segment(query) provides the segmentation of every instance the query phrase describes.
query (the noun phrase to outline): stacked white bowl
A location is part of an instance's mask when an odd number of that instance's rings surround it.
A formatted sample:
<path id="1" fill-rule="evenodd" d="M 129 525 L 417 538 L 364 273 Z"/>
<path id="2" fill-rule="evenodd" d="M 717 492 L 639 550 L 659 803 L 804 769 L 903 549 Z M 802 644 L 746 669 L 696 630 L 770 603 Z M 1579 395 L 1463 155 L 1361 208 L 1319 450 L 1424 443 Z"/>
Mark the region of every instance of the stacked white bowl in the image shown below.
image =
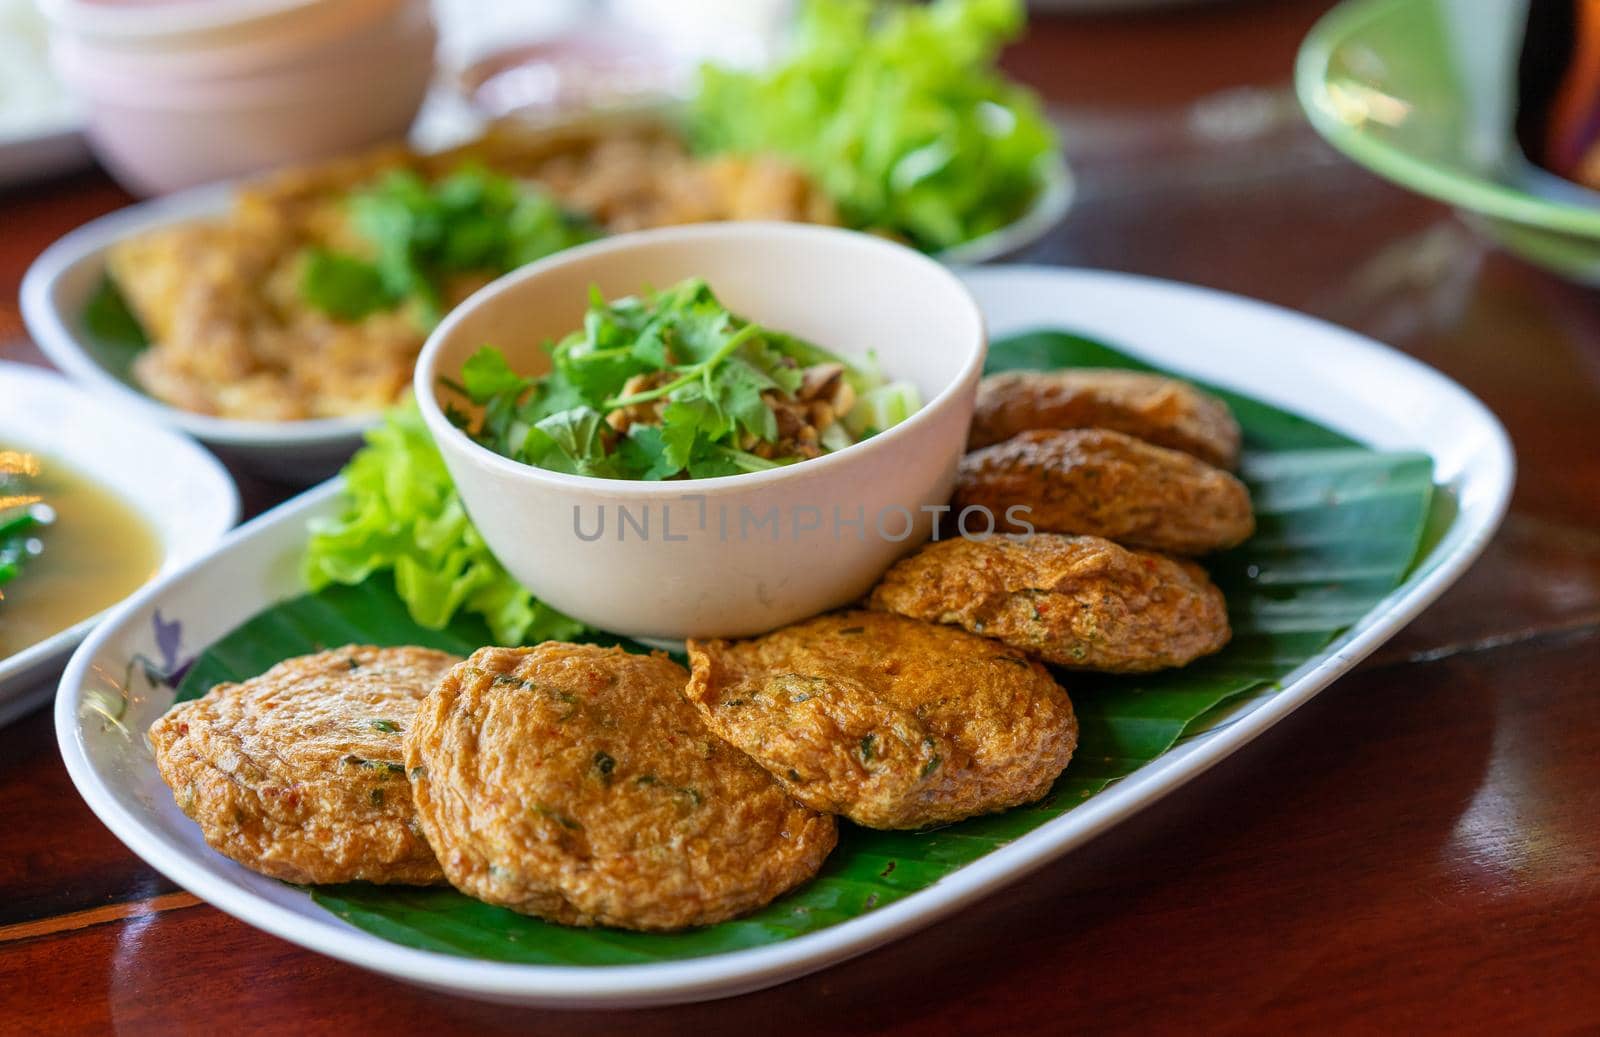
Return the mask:
<path id="1" fill-rule="evenodd" d="M 88 114 L 90 138 L 99 158 L 120 182 L 137 194 L 153 194 L 338 154 L 404 135 L 419 109 L 433 74 L 436 34 L 427 0 L 39 0 L 51 27 L 51 57 L 63 82 L 81 99 Z"/>

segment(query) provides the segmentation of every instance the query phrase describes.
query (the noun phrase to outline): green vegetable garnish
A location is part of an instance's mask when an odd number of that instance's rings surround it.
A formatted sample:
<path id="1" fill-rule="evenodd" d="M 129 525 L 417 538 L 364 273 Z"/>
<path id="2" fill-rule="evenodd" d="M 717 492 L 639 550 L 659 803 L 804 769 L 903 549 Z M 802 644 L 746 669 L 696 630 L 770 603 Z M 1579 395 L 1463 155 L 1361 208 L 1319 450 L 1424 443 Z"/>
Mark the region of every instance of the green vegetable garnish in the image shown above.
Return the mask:
<path id="1" fill-rule="evenodd" d="M 870 0 L 809 0 L 802 10 L 791 53 L 775 67 L 755 72 L 708 67 L 702 70 L 690 117 L 691 136 L 702 151 L 784 155 L 810 173 L 852 226 L 889 229 L 928 251 L 951 247 L 1012 223 L 1034 200 L 1059 143 L 1035 96 L 993 69 L 1000 45 L 1019 34 L 1025 21 L 1022 0 L 934 0 L 929 4 L 875 3 Z"/>
<path id="2" fill-rule="evenodd" d="M 301 295 L 308 305 L 343 320 L 353 320 L 411 302 L 425 327 L 437 322 L 446 307 L 445 282 L 453 275 L 472 273 L 500 274 L 598 235 L 587 221 L 564 210 L 542 190 L 471 165 L 431 185 L 411 171 L 392 171 L 373 187 L 353 195 L 349 203 L 353 225 L 373 249 L 370 259 L 315 249 L 308 250 L 301 276 Z"/>
<path id="3" fill-rule="evenodd" d="M 301 274 L 301 294 L 308 305 L 340 320 L 357 320 L 373 312 L 392 308 L 399 301 L 388 289 L 376 265 L 364 260 L 318 248 L 307 249 Z"/>
<path id="4" fill-rule="evenodd" d="M 90 336 L 102 343 L 134 351 L 141 350 L 149 344 L 148 336 L 113 280 L 103 275 L 84 307 L 83 316 L 84 327 Z"/>
<path id="5" fill-rule="evenodd" d="M 405 775 L 404 765 L 394 762 L 370 760 L 354 754 L 344 756 L 342 762 L 346 765 L 379 772 L 386 777 L 393 774 Z"/>
<path id="6" fill-rule="evenodd" d="M 885 386 L 877 373 L 789 335 L 761 327 L 728 311 L 703 280 L 690 279 L 664 291 L 612 301 L 594 297 L 581 328 L 551 348 L 553 371 L 540 379 L 519 376 L 496 348 L 484 346 L 463 365 L 459 384 L 446 383 L 482 410 L 476 418 L 454 411 L 451 417 L 488 448 L 515 460 L 550 470 L 607 478 L 651 480 L 713 477 L 768 469 L 841 449 L 909 414 L 919 404 L 910 386 Z M 869 406 L 869 427 L 851 425 L 856 402 L 893 387 L 898 407 Z"/>
<path id="7" fill-rule="evenodd" d="M 375 730 L 385 733 L 395 733 L 399 731 L 399 727 L 395 722 L 385 719 L 371 720 L 371 725 Z"/>
<path id="8" fill-rule="evenodd" d="M 582 824 L 569 816 L 543 804 L 535 804 L 533 809 L 536 814 L 550 818 L 555 821 L 563 828 L 576 831 L 583 828 Z"/>
<path id="9" fill-rule="evenodd" d="M 24 461 L 20 467 L 14 468 L 7 462 L 18 455 L 0 452 L 0 588 L 18 577 L 26 564 L 40 553 L 40 532 L 54 521 L 54 511 L 41 501 L 30 476 L 33 471 Z M 0 603 L 5 595 L 0 591 Z"/>
<path id="10" fill-rule="evenodd" d="M 469 519 L 445 467 L 414 405 L 390 411 L 382 425 L 367 434 L 367 444 L 344 469 L 347 506 L 337 518 L 313 523 L 305 563 L 307 584 L 317 590 L 332 583 L 357 584 L 378 570 L 393 570 L 397 591 L 415 622 L 431 629 L 441 629 L 461 610 L 483 615 L 499 645 L 574 638 L 585 627 L 537 601 L 500 566 Z"/>

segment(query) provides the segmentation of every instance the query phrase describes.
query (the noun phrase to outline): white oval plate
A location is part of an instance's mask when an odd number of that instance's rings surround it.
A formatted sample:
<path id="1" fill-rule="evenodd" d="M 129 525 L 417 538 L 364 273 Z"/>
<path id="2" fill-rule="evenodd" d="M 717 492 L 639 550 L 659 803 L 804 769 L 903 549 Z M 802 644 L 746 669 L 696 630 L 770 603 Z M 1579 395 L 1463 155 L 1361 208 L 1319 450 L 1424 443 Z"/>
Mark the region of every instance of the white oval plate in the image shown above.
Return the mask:
<path id="1" fill-rule="evenodd" d="M 238 518 L 239 498 L 231 478 L 211 455 L 187 439 L 116 412 L 53 373 L 25 365 L 0 362 L 0 445 L 37 451 L 58 459 L 116 494 L 147 520 L 161 542 L 163 559 L 156 580 L 173 573 L 211 550 Z M 48 673 L 91 630 L 104 611 L 0 661 L 0 726 L 41 702 L 49 695 Z"/>
<path id="2" fill-rule="evenodd" d="M 155 615 L 183 621 L 180 655 L 189 657 L 274 601 L 304 591 L 292 561 L 304 547 L 306 519 L 337 508 L 339 485 L 332 481 L 241 528 L 206 561 L 147 590 L 126 605 L 78 651 L 62 681 L 56 714 L 60 747 L 73 780 L 95 813 L 136 853 L 176 882 L 230 914 L 304 947 L 423 986 L 485 999 L 559 1007 L 625 1007 L 709 999 L 765 987 L 826 967 L 915 931 L 1039 867 L 1190 780 L 1283 718 L 1399 630 L 1455 580 L 1481 551 L 1501 519 L 1513 482 L 1513 458 L 1507 438 L 1493 415 L 1459 386 L 1414 360 L 1347 331 L 1291 312 L 1220 293 L 1118 274 L 1016 267 L 966 273 L 996 335 L 1041 327 L 1069 327 L 1099 337 L 1170 369 L 1191 373 L 1300 413 L 1381 448 L 1421 449 L 1433 455 L 1436 477 L 1460 503 L 1454 523 L 1414 575 L 1332 645 L 1285 680 L 1282 691 L 1252 700 L 1227 724 L 1202 733 L 1073 810 L 916 893 L 864 916 L 777 945 L 675 963 L 598 967 L 525 966 L 474 960 L 404 948 L 360 931 L 318 907 L 302 892 L 249 871 L 209 850 L 161 781 L 140 732 L 171 704 L 172 690 L 135 681 L 121 731 L 84 710 L 86 696 L 103 696 L 137 653 L 152 654 Z"/>
<path id="3" fill-rule="evenodd" d="M 360 446 L 363 432 L 376 423 L 376 417 L 351 417 L 278 422 L 237 420 L 187 412 L 155 399 L 115 372 L 102 350 L 84 330 L 80 314 L 105 271 L 105 253 L 113 244 L 143 232 L 222 214 L 228 209 L 235 185 L 217 184 L 187 190 L 118 210 L 71 231 L 42 252 L 24 275 L 20 293 L 21 311 L 30 334 L 50 359 L 73 379 L 156 422 L 178 428 L 252 470 L 302 486 L 332 474 Z M 1040 239 L 1063 218 L 1071 203 L 1074 182 L 1064 161 L 1052 163 L 1037 201 L 1017 222 L 935 256 L 943 262 L 969 264 L 1013 255 Z"/>
<path id="4" fill-rule="evenodd" d="M 105 272 L 105 252 L 115 243 L 148 231 L 225 213 L 235 188 L 213 184 L 130 206 L 80 226 L 48 247 L 27 270 L 20 289 L 21 314 L 34 340 L 56 366 L 90 390 L 147 419 L 183 431 L 236 460 L 266 474 L 305 483 L 331 474 L 360 445 L 362 432 L 374 422 L 368 418 L 341 418 L 285 422 L 245 421 L 191 413 L 154 399 L 115 372 L 102 348 L 84 330 L 81 316 L 85 305 Z"/>

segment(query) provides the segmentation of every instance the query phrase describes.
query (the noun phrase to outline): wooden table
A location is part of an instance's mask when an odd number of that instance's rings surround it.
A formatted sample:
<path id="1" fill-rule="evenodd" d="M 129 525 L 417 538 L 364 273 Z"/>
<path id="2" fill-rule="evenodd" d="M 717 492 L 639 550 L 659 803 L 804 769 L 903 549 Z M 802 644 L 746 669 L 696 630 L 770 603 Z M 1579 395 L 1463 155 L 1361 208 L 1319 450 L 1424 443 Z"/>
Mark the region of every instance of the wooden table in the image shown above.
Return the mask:
<path id="1" fill-rule="evenodd" d="M 1294 46 L 1326 3 L 1264 0 L 1121 18 L 1041 19 L 1009 64 L 1062 111 L 1082 189 L 1075 210 L 1031 260 L 1120 269 L 1211 285 L 1313 313 L 1390 342 L 1458 379 L 1503 417 L 1523 464 L 1511 517 L 1485 557 L 1452 592 L 1375 657 L 1251 747 L 1140 818 L 940 926 L 838 968 L 740 1000 L 622 1015 L 525 1013 L 420 992 L 288 945 L 201 904 L 140 863 L 94 820 L 68 783 L 43 711 L 0 733 L 0 1032 L 397 1032 L 527 1030 L 556 1033 L 757 1032 L 1122 1032 L 1199 1028 L 1227 1032 L 1593 1029 L 1600 1021 L 1600 518 L 1600 299 L 1485 248 L 1440 207 L 1402 193 L 1342 161 L 1305 129 L 1286 90 Z M 36 252 L 64 230 L 128 200 L 96 174 L 0 197 L 0 342 L 19 337 L 14 285 Z M 246 499 L 258 510 L 287 491 L 245 479 Z M 6 359 L 38 360 L 30 345 L 0 346 Z"/>

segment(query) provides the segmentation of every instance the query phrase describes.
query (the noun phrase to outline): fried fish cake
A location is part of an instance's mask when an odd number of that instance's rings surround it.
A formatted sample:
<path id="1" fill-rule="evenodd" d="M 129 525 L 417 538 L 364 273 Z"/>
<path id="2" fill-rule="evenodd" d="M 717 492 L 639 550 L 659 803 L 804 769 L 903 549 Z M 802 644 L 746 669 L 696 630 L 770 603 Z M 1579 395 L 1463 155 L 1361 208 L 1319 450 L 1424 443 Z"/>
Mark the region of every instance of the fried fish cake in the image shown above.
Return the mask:
<path id="1" fill-rule="evenodd" d="M 1150 373 L 1102 369 L 1008 372 L 986 377 L 979 385 L 968 449 L 978 449 L 1006 440 L 1020 432 L 1041 429 L 1108 428 L 1161 446 L 1188 453 L 1214 465 L 1232 470 L 1237 465 L 1241 439 L 1240 427 L 1224 402 L 1184 381 Z"/>
<path id="2" fill-rule="evenodd" d="M 872 592 L 871 607 L 925 621 L 953 624 L 1066 667 L 1112 673 L 1138 673 L 1185 665 L 1226 645 L 1231 635 L 1224 597 L 1199 566 L 1159 555 L 1125 549 L 1106 539 L 1039 533 L 1025 539 L 949 540 L 933 543 L 895 565 Z"/>
<path id="3" fill-rule="evenodd" d="M 211 848 L 262 874 L 294 883 L 315 884 L 355 881 L 417 885 L 443 882 L 443 873 L 418 824 L 403 764 L 403 739 L 420 702 L 459 657 L 416 647 L 386 648 L 354 645 L 284 661 L 246 682 L 217 685 L 202 698 L 177 705 L 149 728 L 156 764 L 182 810 L 200 825 Z"/>
<path id="4" fill-rule="evenodd" d="M 1254 532 L 1254 518 L 1248 490 L 1236 477 L 1187 454 L 1147 444 L 1125 434 L 1103 429 L 1029 431 L 967 455 L 961 462 L 954 501 L 955 508 L 986 507 L 1002 532 L 1013 528 L 1018 517 L 1040 531 L 1103 537 L 1127 546 L 1185 555 L 1198 555 L 1235 546 Z M 1008 510 L 1021 507 L 1031 509 L 1013 517 Z"/>
<path id="5" fill-rule="evenodd" d="M 714 737 L 681 694 L 689 674 L 664 655 L 644 656 L 593 646 L 548 642 L 533 648 L 483 648 L 449 673 L 425 702 L 407 739 L 406 752 L 420 819 L 452 885 L 481 900 L 568 925 L 670 930 L 715 923 L 755 909 L 814 875 L 837 840 L 833 820 L 798 803 L 747 757 Z"/>
<path id="6" fill-rule="evenodd" d="M 693 677 L 686 691 L 713 731 L 754 758 L 804 803 L 874 828 L 919 828 L 1010 808 L 1043 797 L 1068 763 L 1077 742 L 1077 724 L 1068 696 L 1041 665 L 997 643 L 956 629 L 878 612 L 858 611 L 820 616 L 749 641 L 689 641 Z"/>

